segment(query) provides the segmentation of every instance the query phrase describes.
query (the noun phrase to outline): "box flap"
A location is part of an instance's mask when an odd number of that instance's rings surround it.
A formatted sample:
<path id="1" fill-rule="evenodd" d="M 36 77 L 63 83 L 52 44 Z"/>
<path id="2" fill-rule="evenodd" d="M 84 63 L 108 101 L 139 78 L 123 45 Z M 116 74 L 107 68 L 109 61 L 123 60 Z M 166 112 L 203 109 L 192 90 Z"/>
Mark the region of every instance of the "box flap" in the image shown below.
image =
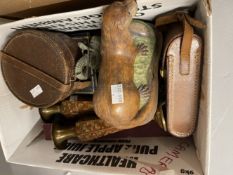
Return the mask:
<path id="1" fill-rule="evenodd" d="M 69 0 L 48 0 L 44 1 L 38 0 L 14 0 L 14 3 L 11 2 L 13 1 L 5 0 L 1 0 L 0 3 L 0 15 L 4 15 L 12 13 L 17 12 L 28 9 L 37 7 L 46 6 L 52 4 L 60 3 L 66 1 L 71 1 Z"/>
<path id="2" fill-rule="evenodd" d="M 202 175 L 202 171 L 198 160 L 195 153 L 195 149 L 191 139 L 179 139 L 170 137 L 142 138 L 107 139 L 103 140 L 99 140 L 92 142 L 80 143 L 76 141 L 69 141 L 67 148 L 64 150 L 60 150 L 54 149 L 52 141 L 47 141 L 40 137 L 39 137 L 28 147 L 26 146 L 26 142 L 23 142 L 9 161 L 13 163 L 19 162 L 22 164 L 38 167 L 66 170 L 77 172 L 93 172 L 105 174 L 124 174 L 128 174 L 139 175 L 147 173 L 156 174 L 171 174 L 171 175 L 191 173 L 197 175 Z"/>

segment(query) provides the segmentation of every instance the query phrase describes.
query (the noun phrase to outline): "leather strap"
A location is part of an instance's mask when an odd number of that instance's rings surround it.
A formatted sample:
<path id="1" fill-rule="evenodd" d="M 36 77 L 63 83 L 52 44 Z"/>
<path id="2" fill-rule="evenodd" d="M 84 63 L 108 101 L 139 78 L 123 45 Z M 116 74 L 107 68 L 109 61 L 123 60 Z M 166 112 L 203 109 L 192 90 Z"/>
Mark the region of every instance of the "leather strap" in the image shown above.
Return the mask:
<path id="1" fill-rule="evenodd" d="M 156 19 L 155 24 L 156 26 L 160 26 L 172 23 L 181 22 L 183 23 L 183 36 L 181 46 L 181 51 L 180 56 L 181 54 L 180 67 L 180 73 L 184 75 L 185 75 L 189 74 L 190 62 L 190 53 L 192 41 L 193 33 L 193 26 L 200 29 L 205 28 L 205 25 L 201 22 L 191 17 L 187 14 L 183 12 L 179 12 L 179 11 L 168 15 L 159 17 Z"/>
<path id="2" fill-rule="evenodd" d="M 20 69 L 28 74 L 29 74 L 44 82 L 50 86 L 53 87 L 63 93 L 64 93 L 70 90 L 71 86 L 70 84 L 64 84 L 61 82 L 52 77 L 45 73 L 35 68 L 20 60 L 8 54 L 1 51 L 0 52 L 0 58 L 2 58 L 2 61 L 6 62 Z"/>
<path id="3" fill-rule="evenodd" d="M 83 89 L 88 87 L 92 85 L 92 82 L 90 81 L 85 81 L 83 82 L 74 82 L 74 87 L 73 85 L 72 91 L 75 92 Z"/>

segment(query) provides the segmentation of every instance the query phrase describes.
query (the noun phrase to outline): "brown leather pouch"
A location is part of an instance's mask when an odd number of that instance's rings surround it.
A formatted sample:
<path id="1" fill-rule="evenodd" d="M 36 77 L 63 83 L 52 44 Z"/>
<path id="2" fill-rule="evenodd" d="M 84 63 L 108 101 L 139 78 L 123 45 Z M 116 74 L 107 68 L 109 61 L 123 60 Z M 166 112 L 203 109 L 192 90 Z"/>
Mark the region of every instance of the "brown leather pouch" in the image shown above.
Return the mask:
<path id="1" fill-rule="evenodd" d="M 56 33 L 27 29 L 29 30 L 21 30 L 14 33 L 10 38 L 1 52 L 1 67 L 3 76 L 8 87 L 17 98 L 29 105 L 39 107 L 48 107 L 66 98 L 76 89 L 80 88 L 80 84 L 74 83 L 74 72 L 75 60 L 80 57 L 80 52 L 77 46 L 77 43 L 68 36 L 61 33 Z"/>
<path id="2" fill-rule="evenodd" d="M 156 26 L 166 25 L 167 30 L 164 45 L 164 55 L 162 61 L 161 71 L 161 75 L 165 80 L 166 95 L 165 96 L 167 129 L 173 135 L 179 137 L 186 137 L 192 134 L 195 128 L 195 125 L 198 113 L 198 103 L 200 84 L 200 75 L 201 71 L 200 67 L 201 63 L 202 39 L 196 34 L 194 34 L 193 26 L 199 28 L 204 28 L 204 25 L 200 22 L 192 18 L 185 13 L 181 12 L 177 12 L 164 16 L 158 17 L 156 21 Z M 162 107 L 157 108 L 162 110 Z M 160 114 L 162 113 L 160 110 Z"/>

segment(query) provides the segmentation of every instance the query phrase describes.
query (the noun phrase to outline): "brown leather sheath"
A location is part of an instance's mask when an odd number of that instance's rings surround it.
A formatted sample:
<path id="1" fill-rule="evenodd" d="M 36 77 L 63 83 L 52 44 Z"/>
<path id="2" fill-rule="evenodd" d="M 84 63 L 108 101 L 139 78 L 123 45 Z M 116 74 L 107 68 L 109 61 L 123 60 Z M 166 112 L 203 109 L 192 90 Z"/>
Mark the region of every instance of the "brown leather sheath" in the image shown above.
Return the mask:
<path id="1" fill-rule="evenodd" d="M 200 82 L 200 73 L 201 53 L 201 49 L 202 45 L 200 37 L 196 35 L 193 36 L 191 50 L 189 68 L 189 74 L 185 75 L 180 74 L 180 44 L 182 40 L 182 35 L 177 35 L 172 39 L 166 52 L 167 76 L 167 123 L 169 132 L 174 135 L 180 137 L 185 137 L 191 135 L 195 127 L 196 120 L 198 113 L 198 102 Z"/>
<path id="2" fill-rule="evenodd" d="M 29 105 L 39 107 L 47 107 L 52 105 L 69 96 L 74 86 L 73 81 L 75 60 L 80 57 L 80 52 L 75 41 L 65 34 L 48 32 L 28 29 L 29 30 L 19 30 L 14 33 L 6 44 L 1 52 L 1 67 L 3 76 L 8 87 L 17 98 Z"/>
<path id="3" fill-rule="evenodd" d="M 174 24 L 170 24 L 168 32 L 166 35 L 164 51 L 164 56 L 162 62 L 162 69 L 166 70 L 166 111 L 167 128 L 170 133 L 175 136 L 180 137 L 186 137 L 192 134 L 195 128 L 196 121 L 198 113 L 198 104 L 200 85 L 200 75 L 201 71 L 200 67 L 201 63 L 202 39 L 198 35 L 194 34 L 193 29 L 191 25 L 201 28 L 205 26 L 199 22 L 191 18 L 187 15 L 182 13 L 174 13 L 176 14 L 169 15 L 163 18 L 159 18 L 156 25 L 158 26 L 166 24 L 175 22 Z M 184 30 L 181 24 L 176 22 L 183 22 Z"/>

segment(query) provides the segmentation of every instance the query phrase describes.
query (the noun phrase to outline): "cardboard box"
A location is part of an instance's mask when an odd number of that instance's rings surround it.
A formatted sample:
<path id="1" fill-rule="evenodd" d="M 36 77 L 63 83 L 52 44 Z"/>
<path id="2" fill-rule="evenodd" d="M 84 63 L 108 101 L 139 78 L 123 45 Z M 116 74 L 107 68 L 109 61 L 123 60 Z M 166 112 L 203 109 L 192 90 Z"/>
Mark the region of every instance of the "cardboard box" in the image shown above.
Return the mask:
<path id="1" fill-rule="evenodd" d="M 88 8 L 95 7 L 108 4 L 114 1 L 115 0 L 100 0 L 96 1 L 88 0 L 48 0 L 44 1 L 40 0 L 32 0 L 28 1 L 22 0 L 14 0 L 14 3 L 9 2 L 11 1 L 5 0 L 1 0 L 0 3 L 0 7 L 5 7 L 0 9 L 0 16 L 4 16 L 6 18 L 13 19 L 17 19 L 28 18 L 34 16 L 48 15 L 51 14 L 66 12 L 70 11 L 83 9 Z"/>
<path id="2" fill-rule="evenodd" d="M 26 10 L 33 8 L 36 8 L 60 3 L 69 1 L 71 0 L 48 0 L 44 1 L 38 0 L 32 0 L 28 1 L 22 0 L 15 0 L 14 3 L 11 2 L 7 0 L 1 0 L 0 3 L 0 7 L 4 7 L 5 8 L 1 8 L 0 15 L 5 15 L 9 14 Z"/>
<path id="3" fill-rule="evenodd" d="M 168 11 L 182 7 L 196 7 L 196 17 L 207 24 L 207 28 L 202 32 L 205 44 L 203 62 L 203 68 L 201 94 L 200 103 L 199 118 L 193 144 L 192 139 L 180 139 L 168 137 L 119 138 L 90 143 L 78 143 L 74 141 L 70 141 L 71 148 L 61 151 L 54 149 L 52 141 L 46 141 L 41 136 L 41 131 L 42 127 L 38 109 L 20 108 L 24 104 L 14 97 L 5 84 L 2 75 L 0 75 L 0 138 L 5 157 L 8 162 L 33 166 L 81 172 L 87 171 L 111 174 L 198 174 L 202 174 L 209 175 L 210 129 L 210 122 L 211 66 L 211 23 L 210 6 L 208 2 L 199 0 L 178 0 L 174 1 L 164 0 L 138 0 L 138 12 L 135 18 L 146 20 L 154 20 L 155 16 Z M 5 24 L 0 26 L 0 48 L 2 48 L 7 39 L 15 30 L 25 28 L 33 28 L 46 29 L 65 32 L 73 32 L 79 30 L 91 30 L 100 28 L 102 12 L 105 6 L 101 6 L 95 8 L 31 18 Z"/>

